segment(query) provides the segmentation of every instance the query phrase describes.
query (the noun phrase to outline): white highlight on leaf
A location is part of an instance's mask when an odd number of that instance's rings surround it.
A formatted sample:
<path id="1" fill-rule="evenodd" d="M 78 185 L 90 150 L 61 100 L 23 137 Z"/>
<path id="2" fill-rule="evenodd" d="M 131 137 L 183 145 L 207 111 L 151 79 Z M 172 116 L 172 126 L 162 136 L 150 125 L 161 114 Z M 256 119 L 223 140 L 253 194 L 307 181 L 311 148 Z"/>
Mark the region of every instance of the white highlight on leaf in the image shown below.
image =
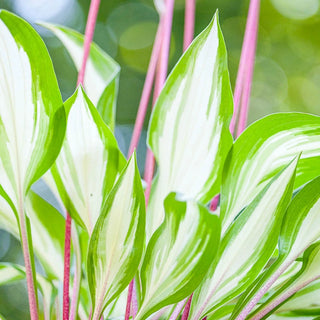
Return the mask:
<path id="1" fill-rule="evenodd" d="M 40 92 L 34 95 L 33 82 L 32 73 L 29 59 L 27 53 L 16 42 L 5 24 L 0 19 L 0 72 L 1 76 L 0 87 L 0 113 L 2 132 L 1 141 L 6 143 L 1 147 L 7 150 L 9 158 L 0 158 L 0 180 L 3 187 L 15 204 L 17 204 L 19 199 L 24 193 L 26 186 L 21 184 L 28 178 L 28 173 L 31 157 L 35 147 L 38 142 L 40 129 L 47 128 L 48 120 L 41 106 L 42 102 Z M 38 122 L 41 116 L 41 123 Z"/>
<path id="2" fill-rule="evenodd" d="M 81 217 L 91 234 L 95 223 L 100 213 L 101 206 L 103 201 L 103 187 L 105 179 L 108 151 L 103 142 L 95 122 L 94 121 L 82 91 L 83 90 L 79 88 L 76 99 L 69 113 L 67 124 L 66 136 L 59 156 L 56 162 L 57 167 L 67 192 L 76 210 Z"/>
<path id="3" fill-rule="evenodd" d="M 266 176 L 283 166 L 287 163 L 302 150 L 301 160 L 320 155 L 320 145 L 319 134 L 308 134 L 308 126 L 303 126 L 280 132 L 272 136 L 264 142 L 258 151 L 253 151 L 247 155 L 246 160 L 241 165 L 241 169 L 235 168 L 228 174 L 232 180 L 232 185 L 229 191 L 225 218 L 223 222 L 223 234 L 228 227 L 239 212 L 254 199 L 254 198 L 267 184 L 271 179 L 270 175 L 266 180 Z M 310 130 L 314 130 L 314 127 L 310 127 Z M 299 170 L 297 175 L 299 177 Z"/>

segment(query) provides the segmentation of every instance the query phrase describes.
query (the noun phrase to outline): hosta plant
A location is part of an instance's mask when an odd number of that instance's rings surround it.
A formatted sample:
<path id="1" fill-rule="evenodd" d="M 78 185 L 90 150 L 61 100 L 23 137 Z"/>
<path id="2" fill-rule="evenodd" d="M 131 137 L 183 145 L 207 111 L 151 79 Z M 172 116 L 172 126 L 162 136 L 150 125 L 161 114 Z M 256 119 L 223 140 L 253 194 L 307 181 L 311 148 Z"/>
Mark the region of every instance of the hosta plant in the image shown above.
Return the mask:
<path id="1" fill-rule="evenodd" d="M 254 122 L 234 141 L 229 128 L 233 112 L 233 97 L 229 80 L 226 49 L 216 13 L 208 26 L 189 46 L 168 77 L 155 104 L 149 124 L 147 143 L 156 160 L 157 171 L 151 185 L 150 199 L 146 198 L 134 151 L 127 161 L 121 152 L 114 137 L 116 97 L 118 88 L 119 65 L 96 45 L 92 43 L 85 77 L 69 99 L 62 101 L 50 58 L 42 39 L 27 22 L 3 9 L 0 13 L 0 204 L 0 226 L 21 241 L 25 264 L 0 263 L 0 284 L 7 284 L 27 278 L 31 319 L 99 319 L 230 319 L 295 318 L 312 319 L 320 316 L 320 118 L 314 115 L 295 113 L 274 114 Z M 59 26 L 44 24 L 62 41 L 80 72 L 87 38 L 72 30 Z M 32 183 L 42 178 L 60 203 L 60 212 L 31 189 Z M 209 201 L 219 194 L 220 201 L 209 209 Z M 65 249 L 72 236 L 71 256 Z M 35 269 L 34 256 L 42 267 Z M 71 263 L 71 280 L 67 277 Z"/>

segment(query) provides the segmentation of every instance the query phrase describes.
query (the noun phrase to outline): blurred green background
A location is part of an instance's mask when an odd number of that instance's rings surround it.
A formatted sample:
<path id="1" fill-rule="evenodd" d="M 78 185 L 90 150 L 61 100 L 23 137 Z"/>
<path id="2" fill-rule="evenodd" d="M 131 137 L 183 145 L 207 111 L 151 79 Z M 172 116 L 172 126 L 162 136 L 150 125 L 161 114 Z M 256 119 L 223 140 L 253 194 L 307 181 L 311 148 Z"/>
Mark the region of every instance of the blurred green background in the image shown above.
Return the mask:
<path id="1" fill-rule="evenodd" d="M 320 114 L 320 17 L 319 12 L 320 0 L 262 0 L 257 54 L 250 107 L 249 123 L 267 114 L 282 111 L 296 111 Z M 121 148 L 126 152 L 138 106 L 158 21 L 158 15 L 151 0 L 102 0 L 94 40 L 121 65 L 120 88 L 117 109 L 117 125 L 116 134 Z M 46 42 L 54 64 L 63 97 L 65 99 L 71 95 L 75 87 L 77 74 L 69 56 L 58 40 L 49 32 L 35 25 L 35 21 L 46 21 L 71 27 L 83 33 L 90 2 L 86 0 L 0 0 L 0 7 L 12 11 L 26 19 L 35 26 Z M 228 49 L 230 74 L 232 86 L 234 85 L 239 60 L 249 0 L 197 0 L 195 33 L 198 34 L 208 24 L 218 7 L 220 14 L 220 21 Z M 24 284 L 6 286 L 0 290 L 0 312 L 9 319 L 28 319 L 27 308 L 27 298 Z M 184 13 L 184 0 L 176 0 L 174 16 L 170 56 L 170 69 L 175 64 L 182 52 Z M 19 242 L 3 231 L 0 231 L 0 260 L 16 262 L 23 264 Z M 141 164 L 145 151 L 145 146 L 141 143 L 139 154 Z M 144 133 L 141 140 L 146 138 Z"/>

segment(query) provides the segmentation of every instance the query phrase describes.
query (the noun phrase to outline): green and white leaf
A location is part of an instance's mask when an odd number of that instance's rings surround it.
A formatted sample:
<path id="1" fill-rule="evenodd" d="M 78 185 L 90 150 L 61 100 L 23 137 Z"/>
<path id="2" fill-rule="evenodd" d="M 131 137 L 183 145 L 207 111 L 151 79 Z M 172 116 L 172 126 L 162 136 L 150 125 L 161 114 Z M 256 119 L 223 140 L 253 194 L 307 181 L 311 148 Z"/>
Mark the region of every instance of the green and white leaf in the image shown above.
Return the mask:
<path id="1" fill-rule="evenodd" d="M 34 250 L 36 255 L 45 271 L 48 278 L 63 280 L 64 260 L 64 249 L 65 227 L 65 219 L 57 210 L 37 194 L 31 191 L 28 194 L 26 201 L 26 211 L 29 217 L 31 225 L 31 231 Z"/>
<path id="2" fill-rule="evenodd" d="M 169 76 L 154 108 L 152 115 L 148 132 L 148 143 L 155 156 L 158 167 L 158 174 L 152 188 L 147 219 L 147 237 L 148 239 L 164 219 L 163 202 L 168 193 L 173 191 L 185 195 L 187 199 L 195 199 L 205 204 L 211 199 L 213 195 L 220 192 L 221 174 L 225 159 L 232 144 L 232 139 L 229 129 L 229 121 L 232 115 L 233 101 L 230 85 L 227 64 L 227 55 L 224 40 L 218 22 L 217 13 L 209 25 L 193 42 L 179 61 Z"/>
<path id="3" fill-rule="evenodd" d="M 66 134 L 61 151 L 49 174 L 45 175 L 45 181 L 53 190 L 57 189 L 62 202 L 67 210 L 74 220 L 91 234 L 95 224 L 101 212 L 103 203 L 104 203 L 119 173 L 123 168 L 126 162 L 124 157 L 118 147 L 116 140 L 111 131 L 103 121 L 98 112 L 85 93 L 83 89 L 79 87 L 73 96 L 65 102 L 66 112 L 68 116 Z"/>
<path id="4" fill-rule="evenodd" d="M 9 12 L 0 10 L 0 72 L 1 76 L 0 83 L 0 163 L 0 193 L 9 203 L 19 220 L 23 219 L 24 211 L 23 205 L 25 196 L 31 185 L 47 171 L 54 161 L 59 152 L 65 132 L 65 114 L 61 97 L 50 57 L 44 44 L 40 37 L 30 25 L 20 18 Z"/>
<path id="5" fill-rule="evenodd" d="M 297 169 L 297 177 L 295 183 L 295 188 L 297 188 L 320 174 L 320 117 L 301 113 L 284 113 L 270 115 L 256 122 L 247 128 L 234 144 L 231 152 L 228 158 L 227 165 L 224 171 L 221 196 L 221 207 L 222 227 L 223 231 L 227 229 L 239 212 L 252 201 L 259 192 L 265 187 L 275 174 L 281 170 L 295 154 L 302 153 Z"/>
<path id="6" fill-rule="evenodd" d="M 280 307 L 277 311 L 278 313 L 282 313 L 287 312 L 294 310 L 304 310 L 302 309 L 310 310 L 316 308 L 316 309 L 320 309 L 320 281 L 318 280 L 299 291 L 287 302 L 281 306 Z"/>
<path id="7" fill-rule="evenodd" d="M 314 281 L 320 278 L 320 243 L 318 242 L 313 245 L 307 249 L 303 257 L 303 265 L 300 271 L 290 279 L 276 292 L 264 303 L 251 314 L 250 315 L 250 319 L 257 320 L 269 314 L 282 303 L 290 298 L 299 291 Z M 318 304 L 320 306 L 319 301 Z"/>
<path id="8" fill-rule="evenodd" d="M 38 195 L 32 191 L 29 191 L 25 202 L 25 209 L 31 224 L 31 232 L 33 241 L 33 245 L 35 253 L 46 273 L 49 278 L 59 279 L 63 280 L 63 269 L 64 265 L 63 258 L 65 220 L 59 212 Z M 8 204 L 4 199 L 0 197 L 0 226 L 19 240 L 19 231 L 17 221 L 11 207 Z"/>
<path id="9" fill-rule="evenodd" d="M 101 211 L 102 212 L 93 231 L 90 241 L 88 255 L 88 279 L 93 307 L 93 320 L 98 320 L 106 307 L 127 287 L 137 271 L 141 258 L 143 250 L 145 238 L 145 201 L 140 177 L 136 162 L 136 156 L 134 154 L 119 178 L 115 186 L 109 195 Z"/>
<path id="10" fill-rule="evenodd" d="M 166 215 L 164 221 L 153 235 L 148 245 L 140 273 L 142 288 L 141 305 L 135 320 L 144 320 L 153 313 L 168 305 L 179 302 L 187 297 L 195 290 L 202 280 L 214 258 L 219 245 L 220 231 L 220 225 L 218 217 L 211 214 L 207 208 L 193 201 L 184 202 L 177 199 L 176 194 L 172 193 L 166 198 L 164 203 Z"/>
<path id="11" fill-rule="evenodd" d="M 25 280 L 26 276 L 25 272 L 25 268 L 19 265 L 10 263 L 6 263 L 0 262 L 0 286 L 10 284 L 20 280 Z M 57 293 L 56 289 L 53 287 L 52 283 L 45 278 L 39 274 L 37 274 L 36 277 L 38 285 L 43 297 L 44 310 L 45 314 L 50 315 L 51 311 L 51 303 L 53 300 Z"/>
<path id="12" fill-rule="evenodd" d="M 320 186 L 320 176 L 305 185 L 295 196 L 291 202 L 284 217 L 281 229 L 278 246 L 279 248 L 279 257 L 272 265 L 260 278 L 253 287 L 248 289 L 242 296 L 237 304 L 232 317 L 229 319 L 235 319 L 240 316 L 246 310 L 253 304 L 252 301 L 260 300 L 265 293 L 280 276 L 294 263 L 296 259 L 300 257 L 308 247 L 320 239 Z"/>
<path id="13" fill-rule="evenodd" d="M 120 66 L 95 43 L 91 43 L 89 57 L 87 62 L 86 71 L 84 82 L 84 86 L 90 99 L 97 108 L 105 123 L 113 130 L 115 126 L 115 118 L 118 89 L 120 70 Z M 71 29 L 64 27 L 46 23 L 41 23 L 41 25 L 52 31 L 64 45 L 71 57 L 78 71 L 80 70 L 83 58 L 84 36 L 81 34 Z"/>
<path id="14" fill-rule="evenodd" d="M 256 278 L 266 265 L 273 253 L 277 244 L 282 220 L 292 195 L 296 166 L 299 158 L 296 158 L 272 180 L 240 214 L 237 218 L 231 225 L 222 239 L 218 254 L 215 263 L 213 263 L 201 285 L 194 293 L 192 301 L 189 319 L 193 320 L 202 318 L 208 315 L 236 297 L 244 291 Z"/>
<path id="15" fill-rule="evenodd" d="M 0 229 L 6 230 L 6 231 L 10 233 L 18 239 L 19 239 L 19 232 L 17 220 L 13 210 L 6 200 L 2 197 L 0 197 Z"/>

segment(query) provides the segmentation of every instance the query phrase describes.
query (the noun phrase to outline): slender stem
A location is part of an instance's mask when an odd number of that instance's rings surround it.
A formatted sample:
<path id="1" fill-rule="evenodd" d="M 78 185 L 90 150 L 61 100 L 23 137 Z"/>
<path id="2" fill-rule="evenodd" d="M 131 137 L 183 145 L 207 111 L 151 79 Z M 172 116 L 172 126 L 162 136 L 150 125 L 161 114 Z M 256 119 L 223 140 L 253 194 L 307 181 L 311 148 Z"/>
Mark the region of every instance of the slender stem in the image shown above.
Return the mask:
<path id="1" fill-rule="evenodd" d="M 36 288 L 34 278 L 34 273 L 31 260 L 32 248 L 28 235 L 26 219 L 22 202 L 21 200 L 19 211 L 20 221 L 19 225 L 20 229 L 21 240 L 22 246 L 24 259 L 26 272 L 27 284 L 28 297 L 29 301 L 30 314 L 31 320 L 39 320 L 38 309 L 38 303 L 37 299 Z"/>
<path id="2" fill-rule="evenodd" d="M 128 292 L 126 307 L 125 318 L 125 320 L 129 320 L 130 316 L 131 306 L 132 296 L 134 284 L 134 280 L 132 280 L 129 285 Z"/>
<path id="3" fill-rule="evenodd" d="M 65 237 L 64 258 L 64 272 L 63 293 L 63 320 L 68 320 L 69 318 L 69 310 L 70 306 L 69 295 L 70 271 L 70 262 L 71 240 L 71 225 L 72 221 L 70 216 L 67 212 L 66 215 Z"/>
<path id="4" fill-rule="evenodd" d="M 95 27 L 98 13 L 99 10 L 100 0 L 92 0 L 90 6 L 87 23 L 86 26 L 85 34 L 84 47 L 82 63 L 80 71 L 79 71 L 77 84 L 82 84 L 84 83 L 84 79 L 87 61 L 87 60 L 89 56 L 90 48 L 93 37 Z"/>
<path id="5" fill-rule="evenodd" d="M 187 302 L 183 312 L 181 320 L 187 320 L 189 316 L 190 309 L 193 295 L 193 293 L 192 293 Z"/>
<path id="6" fill-rule="evenodd" d="M 182 310 L 186 303 L 186 300 L 188 299 L 185 299 L 179 302 L 171 315 L 169 320 L 177 320 Z"/>
<path id="7" fill-rule="evenodd" d="M 249 103 L 253 76 L 255 56 L 256 51 L 258 28 L 260 5 L 260 0 L 251 0 L 250 3 L 247 22 L 241 54 L 234 94 L 234 111 L 230 126 L 230 130 L 231 134 L 234 134 L 236 124 L 238 119 L 237 137 L 241 134 L 246 127 L 249 107 Z M 219 198 L 216 195 L 211 202 L 210 207 L 212 211 L 216 210 Z"/>
<path id="8" fill-rule="evenodd" d="M 250 7 L 248 22 L 252 22 L 251 26 L 250 24 L 251 30 L 250 36 L 248 42 L 248 52 L 247 67 L 244 80 L 242 98 L 240 110 L 239 121 L 237 131 L 237 136 L 239 136 L 245 128 L 246 126 L 249 107 L 250 96 L 251 90 L 254 67 L 255 55 L 256 51 L 258 28 L 259 14 L 260 4 L 260 0 L 252 0 Z"/>
<path id="9" fill-rule="evenodd" d="M 87 61 L 89 56 L 90 48 L 93 37 L 95 27 L 100 3 L 100 0 L 92 0 L 90 6 L 86 28 L 85 33 L 84 46 L 82 64 L 78 76 L 77 85 L 82 84 L 83 86 Z M 63 299 L 63 320 L 69 320 L 69 309 L 70 305 L 69 298 L 70 274 L 70 256 L 71 234 L 71 218 L 67 212 L 66 222 L 65 243 L 64 270 L 64 276 Z"/>
<path id="10" fill-rule="evenodd" d="M 254 62 L 254 58 L 256 47 L 258 25 L 260 4 L 260 0 L 251 0 L 248 15 L 246 27 L 242 49 L 238 72 L 237 76 L 235 89 L 234 94 L 234 113 L 230 125 L 230 130 L 233 135 L 239 112 L 242 113 L 242 106 L 240 110 L 240 100 L 243 93 L 244 83 L 252 81 L 252 77 L 247 77 L 248 69 L 253 68 Z M 243 119 L 247 117 L 242 116 Z"/>
<path id="11" fill-rule="evenodd" d="M 133 318 L 133 320 L 136 316 L 138 311 L 138 307 L 137 294 L 135 284 L 135 279 L 134 282 L 132 295 L 131 308 L 131 314 Z"/>
<path id="12" fill-rule="evenodd" d="M 131 156 L 135 148 L 137 148 L 145 118 L 146 113 L 151 92 L 155 74 L 156 68 L 161 46 L 161 38 L 162 32 L 161 28 L 162 24 L 160 21 L 158 28 L 149 64 L 144 85 L 140 102 L 133 132 L 128 153 L 128 159 Z"/>
<path id="13" fill-rule="evenodd" d="M 79 238 L 75 225 L 73 225 L 72 228 L 71 232 L 73 247 L 75 252 L 76 262 L 74 276 L 73 286 L 73 290 L 71 302 L 70 313 L 69 320 L 75 320 L 77 316 L 77 311 L 79 302 L 79 298 L 81 281 L 81 251 L 80 247 Z"/>
<path id="14" fill-rule="evenodd" d="M 196 5 L 195 4 L 195 0 L 186 0 L 185 3 L 185 13 L 184 30 L 184 34 L 183 51 L 184 51 L 188 48 L 192 41 L 194 36 L 195 15 L 195 9 Z"/>
<path id="15" fill-rule="evenodd" d="M 294 260 L 289 260 L 281 265 L 266 282 L 261 288 L 253 297 L 248 303 L 242 310 L 237 317 L 236 320 L 245 320 L 251 311 L 257 304 L 264 295 L 274 283 L 288 267 Z"/>
<path id="16" fill-rule="evenodd" d="M 283 302 L 302 289 L 312 282 L 320 278 L 318 277 L 320 276 L 316 276 L 304 282 L 294 285 L 287 291 L 281 296 L 276 298 L 270 303 L 263 308 L 259 310 L 256 314 L 251 317 L 250 316 L 250 320 L 259 320 L 273 310 L 279 305 Z"/>
<path id="17" fill-rule="evenodd" d="M 169 57 L 170 46 L 172 23 L 174 7 L 174 0 L 166 0 L 166 8 L 165 13 L 163 19 L 163 26 L 162 43 L 160 56 L 156 74 L 155 86 L 154 91 L 154 97 L 153 102 L 155 102 L 159 95 L 162 89 L 165 82 L 167 76 Z M 151 184 L 153 176 L 154 170 L 154 157 L 151 150 L 147 148 L 147 150 L 144 179 L 146 181 L 147 187 L 145 191 L 146 204 L 148 203 L 151 189 Z"/>

